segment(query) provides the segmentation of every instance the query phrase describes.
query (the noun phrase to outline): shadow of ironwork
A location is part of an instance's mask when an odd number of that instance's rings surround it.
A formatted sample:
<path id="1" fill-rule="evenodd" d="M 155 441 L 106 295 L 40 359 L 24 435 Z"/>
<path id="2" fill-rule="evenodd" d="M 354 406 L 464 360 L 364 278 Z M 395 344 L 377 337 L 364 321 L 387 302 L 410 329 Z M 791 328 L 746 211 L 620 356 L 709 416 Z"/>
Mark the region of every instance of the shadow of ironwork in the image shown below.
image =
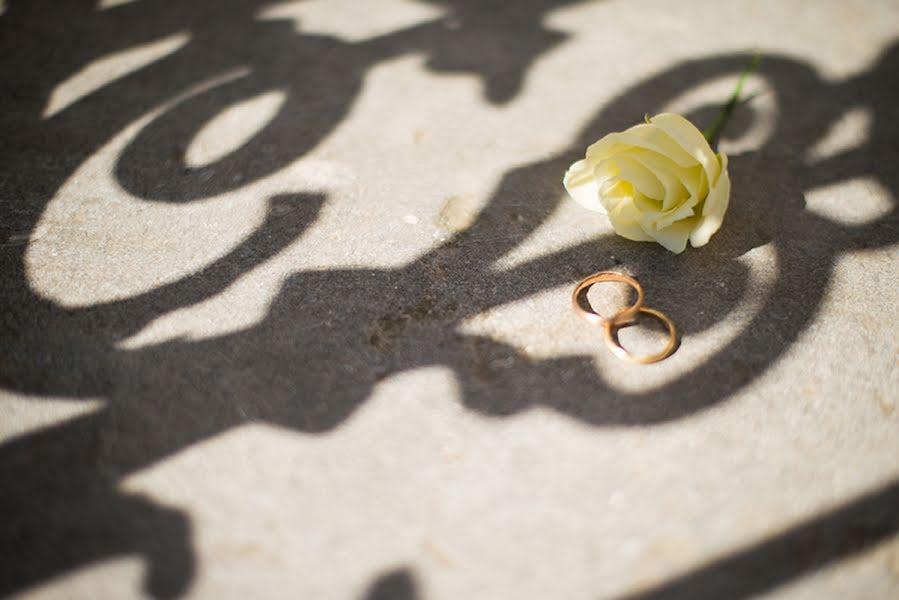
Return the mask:
<path id="1" fill-rule="evenodd" d="M 385 376 L 422 366 L 442 364 L 455 370 L 466 407 L 486 415 L 504 416 L 538 404 L 599 427 L 632 426 L 672 421 L 725 401 L 777 362 L 815 318 L 838 258 L 847 251 L 885 246 L 899 239 L 896 210 L 860 227 L 835 223 L 805 210 L 803 192 L 811 187 L 864 175 L 875 177 L 896 197 L 897 92 L 889 84 L 899 73 L 896 46 L 867 74 L 834 84 L 792 57 L 768 56 L 761 72 L 777 95 L 780 115 L 768 144 L 755 153 L 733 157 L 734 198 L 727 226 L 703 249 L 674 258 L 663 250 L 604 236 L 498 273 L 491 266 L 546 221 L 561 200 L 558 177 L 587 144 L 608 130 L 621 129 L 695 85 L 741 70 L 749 56 L 735 53 L 682 63 L 626 91 L 600 110 L 566 152 L 506 174 L 475 224 L 411 263 L 397 269 L 339 269 L 295 272 L 282 287 L 263 322 L 245 330 L 198 341 L 178 339 L 127 351 L 116 344 L 160 316 L 211 297 L 300 237 L 327 199 L 319 195 L 273 197 L 264 225 L 232 251 L 189 277 L 128 299 L 79 309 L 66 309 L 30 291 L 24 267 L 24 246 L 3 248 L 0 294 L 8 312 L 0 328 L 5 357 L 0 366 L 0 387 L 39 396 L 107 398 L 107 406 L 96 412 L 7 442 L 0 447 L 0 472 L 8 490 L 0 498 L 8 532 L 0 540 L 0 594 L 11 593 L 93 560 L 129 552 L 142 554 L 149 563 L 147 590 L 157 596 L 179 596 L 191 582 L 193 561 L 186 516 L 117 489 L 122 477 L 210 436 L 247 422 L 263 421 L 305 432 L 327 432 L 345 420 Z M 9 148 L 3 156 L 11 174 L 1 183 L 4 196 L 19 199 L 3 209 L 10 229 L 31 232 L 47 202 L 73 171 L 122 128 L 196 83 L 248 63 L 251 73 L 187 97 L 148 122 L 119 158 L 115 174 L 126 191 L 151 201 L 187 202 L 232 190 L 237 169 L 246 183 L 266 176 L 315 147 L 346 116 L 366 71 L 384 59 L 408 52 L 425 52 L 432 70 L 475 73 L 484 80 L 487 101 L 513 100 L 531 61 L 562 38 L 539 23 L 553 2 L 517 2 L 491 12 L 472 2 L 448 2 L 452 15 L 466 24 L 459 35 L 443 18 L 353 45 L 327 36 L 299 35 L 286 23 L 252 21 L 260 2 L 182 3 L 134 2 L 97 14 L 91 2 L 12 2 L 1 20 L 3 95 L 17 107 L 0 117 Z M 459 325 L 469 317 L 611 265 L 611 255 L 652 282 L 664 309 L 690 334 L 724 320 L 748 290 L 750 273 L 738 257 L 765 243 L 776 257 L 775 282 L 763 308 L 738 337 L 673 382 L 645 393 L 610 390 L 598 373 L 591 355 L 534 361 L 495 339 L 458 333 Z M 186 29 L 192 41 L 179 51 L 112 83 L 44 121 L 38 116 L 53 85 L 99 55 Z M 184 160 L 185 147 L 209 116 L 275 85 L 288 87 L 288 100 L 270 124 L 240 148 L 205 168 L 191 169 Z M 873 138 L 863 147 L 810 167 L 802 157 L 830 123 L 860 102 L 874 113 Z M 764 546 L 740 565 L 766 561 Z M 254 402 L 265 389 L 266 403 Z"/>

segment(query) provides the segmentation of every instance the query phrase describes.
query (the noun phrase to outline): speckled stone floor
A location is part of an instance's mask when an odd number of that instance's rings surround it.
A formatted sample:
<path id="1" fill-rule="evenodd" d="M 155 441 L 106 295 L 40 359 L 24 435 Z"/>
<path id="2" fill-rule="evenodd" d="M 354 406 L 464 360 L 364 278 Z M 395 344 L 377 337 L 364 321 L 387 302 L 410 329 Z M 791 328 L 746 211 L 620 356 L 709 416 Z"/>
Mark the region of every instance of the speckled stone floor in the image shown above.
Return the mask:
<path id="1" fill-rule="evenodd" d="M 708 1 L 392 0 L 211 1 L 5 0 L 0 19 L 0 597 L 67 598 L 598 599 L 899 598 L 899 169 L 899 2 Z M 707 124 L 756 49 L 764 57 L 720 143 L 731 159 L 732 199 L 724 225 L 707 246 L 680 254 L 615 236 L 606 219 L 568 200 L 560 179 L 589 143 L 664 110 Z M 610 267 L 640 278 L 648 305 L 664 310 L 681 328 L 681 346 L 671 358 L 650 367 L 621 363 L 570 309 L 568 296 L 579 277 Z M 629 348 L 650 349 L 660 343 L 650 323 L 621 333 Z M 621 302 L 611 285 L 590 296 L 598 302 Z"/>

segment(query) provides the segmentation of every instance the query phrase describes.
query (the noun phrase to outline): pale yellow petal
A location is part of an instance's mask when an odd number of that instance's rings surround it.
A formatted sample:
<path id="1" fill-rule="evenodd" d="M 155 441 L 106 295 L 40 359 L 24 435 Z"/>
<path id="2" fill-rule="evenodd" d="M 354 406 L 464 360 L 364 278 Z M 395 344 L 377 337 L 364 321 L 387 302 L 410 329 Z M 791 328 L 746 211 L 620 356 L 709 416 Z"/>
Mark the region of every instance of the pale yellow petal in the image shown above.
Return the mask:
<path id="1" fill-rule="evenodd" d="M 621 236 L 634 241 L 653 241 L 653 238 L 644 231 L 637 220 L 640 215 L 630 198 L 618 203 L 614 209 L 609 212 L 608 217 L 616 233 Z"/>
<path id="2" fill-rule="evenodd" d="M 720 176 L 710 191 L 704 203 L 701 216 L 697 225 L 690 236 L 690 242 L 693 247 L 699 247 L 705 245 L 711 237 L 721 226 L 729 204 L 731 184 L 727 169 L 728 159 L 724 153 L 719 153 L 717 158 L 720 163 Z"/>
<path id="3" fill-rule="evenodd" d="M 651 231 L 650 234 L 656 241 L 670 251 L 676 254 L 680 254 L 686 248 L 687 240 L 690 238 L 691 232 L 696 223 L 696 219 L 692 218 L 679 221 L 667 227 L 660 229 Z"/>
<path id="4" fill-rule="evenodd" d="M 701 199 L 708 193 L 708 181 L 705 170 L 701 166 L 697 165 L 696 167 L 685 171 L 680 179 L 681 183 L 685 186 L 691 196 L 695 196 Z"/>
<path id="5" fill-rule="evenodd" d="M 667 134 L 685 151 L 705 169 L 708 182 L 717 181 L 720 170 L 720 166 L 708 142 L 701 133 L 690 121 L 679 115 L 671 113 L 664 113 L 654 117 L 650 120 L 651 124 L 657 126 Z"/>
<path id="6" fill-rule="evenodd" d="M 661 201 L 665 198 L 665 189 L 658 177 L 650 170 L 640 162 L 625 154 L 613 158 L 620 171 L 619 177 L 629 182 L 633 185 L 635 190 L 650 198 Z"/>
<path id="7" fill-rule="evenodd" d="M 586 154 L 588 158 L 593 158 L 597 160 L 626 152 L 635 147 L 651 150 L 669 158 L 680 166 L 689 167 L 697 164 L 697 160 L 659 127 L 644 123 L 632 127 L 624 131 L 608 134 L 588 148 Z"/>
<path id="8" fill-rule="evenodd" d="M 629 182 L 613 178 L 605 181 L 600 185 L 599 194 L 600 201 L 606 212 L 610 212 L 621 202 L 627 200 L 629 203 L 634 193 L 633 187 Z"/>
<path id="9" fill-rule="evenodd" d="M 599 197 L 599 186 L 594 177 L 595 162 L 585 159 L 575 162 L 566 172 L 563 181 L 564 186 L 572 199 L 582 206 L 590 210 L 604 212 Z"/>
<path id="10" fill-rule="evenodd" d="M 701 166 L 697 163 L 690 167 L 682 167 L 667 157 L 661 155 L 656 152 L 640 148 L 635 148 L 628 151 L 627 155 L 642 163 L 656 175 L 665 188 L 665 197 L 663 201 L 663 210 L 669 210 L 690 196 L 702 197 L 706 191 L 702 189 L 702 183 L 705 173 Z"/>
<path id="11" fill-rule="evenodd" d="M 635 207 L 638 209 L 645 218 L 645 222 L 650 222 L 655 220 L 658 216 L 662 214 L 662 207 L 661 202 L 648 197 L 643 194 L 636 192 L 633 197 Z"/>
<path id="12" fill-rule="evenodd" d="M 605 182 L 614 178 L 620 173 L 620 169 L 614 158 L 609 157 L 601 160 L 597 163 L 593 173 L 594 180 L 595 178 L 600 186 Z"/>
<path id="13" fill-rule="evenodd" d="M 696 199 L 692 197 L 691 198 L 665 214 L 658 216 L 654 223 L 657 229 L 660 229 L 671 226 L 677 222 L 695 215 L 696 211 L 695 207 L 697 203 Z"/>
<path id="14" fill-rule="evenodd" d="M 689 178 L 690 170 L 677 165 L 672 161 L 654 152 L 640 148 L 636 148 L 626 153 L 629 157 L 643 165 L 646 169 L 650 170 L 663 186 L 664 194 L 662 198 L 662 208 L 666 210 L 689 197 L 690 193 L 682 182 L 681 177 Z"/>
<path id="15" fill-rule="evenodd" d="M 701 168 L 697 168 L 699 179 L 698 183 L 691 183 L 691 188 L 696 190 L 696 193 L 691 193 L 688 198 L 659 214 L 655 222 L 656 228 L 662 228 L 667 227 L 679 220 L 696 215 L 696 208 L 704 199 L 708 192 L 708 186 L 705 179 L 705 172 Z"/>

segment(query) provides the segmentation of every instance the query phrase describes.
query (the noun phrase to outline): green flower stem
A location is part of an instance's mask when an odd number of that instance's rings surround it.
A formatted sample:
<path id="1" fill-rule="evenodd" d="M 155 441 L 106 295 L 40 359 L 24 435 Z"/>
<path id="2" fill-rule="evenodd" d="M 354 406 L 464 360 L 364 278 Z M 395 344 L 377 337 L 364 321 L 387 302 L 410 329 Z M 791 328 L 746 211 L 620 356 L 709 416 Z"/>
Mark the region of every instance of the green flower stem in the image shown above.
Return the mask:
<path id="1" fill-rule="evenodd" d="M 738 105 L 744 84 L 749 75 L 756 70 L 761 58 L 760 53 L 756 52 L 751 61 L 744 69 L 739 78 L 732 94 L 729 99 L 723 106 L 713 122 L 703 133 L 704 136 L 711 146 L 715 147 L 717 139 L 735 107 Z"/>

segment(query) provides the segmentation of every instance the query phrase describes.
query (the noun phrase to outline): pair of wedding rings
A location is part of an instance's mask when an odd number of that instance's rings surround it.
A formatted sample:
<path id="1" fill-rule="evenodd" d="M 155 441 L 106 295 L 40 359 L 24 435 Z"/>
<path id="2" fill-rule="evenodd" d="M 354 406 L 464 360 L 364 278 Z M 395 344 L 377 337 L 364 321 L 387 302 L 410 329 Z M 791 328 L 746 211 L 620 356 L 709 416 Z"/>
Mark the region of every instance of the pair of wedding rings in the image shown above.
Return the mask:
<path id="1" fill-rule="evenodd" d="M 616 356 L 627 361 L 643 364 L 648 364 L 660 361 L 671 355 L 677 347 L 677 333 L 675 324 L 665 315 L 659 311 L 643 306 L 644 294 L 642 287 L 634 278 L 617 272 L 599 272 L 585 278 L 578 283 L 572 295 L 572 304 L 575 312 L 590 323 L 604 328 L 606 343 Z M 634 355 L 624 349 L 618 338 L 618 332 L 621 327 L 632 324 L 640 312 L 656 318 L 664 324 L 668 331 L 668 340 L 664 349 L 654 355 Z M 623 308 L 610 317 L 605 317 L 594 311 L 585 300 L 581 303 L 581 297 L 592 285 L 602 282 L 618 282 L 627 284 L 636 290 L 637 298 L 633 305 Z"/>

